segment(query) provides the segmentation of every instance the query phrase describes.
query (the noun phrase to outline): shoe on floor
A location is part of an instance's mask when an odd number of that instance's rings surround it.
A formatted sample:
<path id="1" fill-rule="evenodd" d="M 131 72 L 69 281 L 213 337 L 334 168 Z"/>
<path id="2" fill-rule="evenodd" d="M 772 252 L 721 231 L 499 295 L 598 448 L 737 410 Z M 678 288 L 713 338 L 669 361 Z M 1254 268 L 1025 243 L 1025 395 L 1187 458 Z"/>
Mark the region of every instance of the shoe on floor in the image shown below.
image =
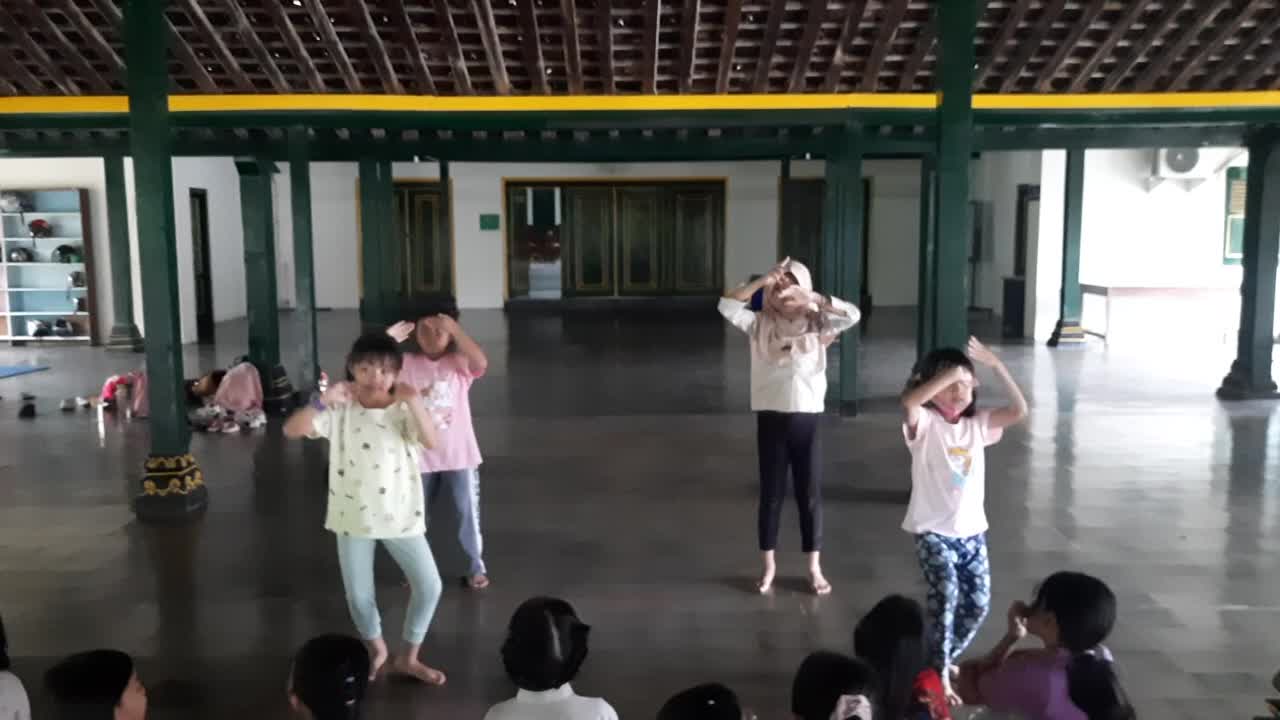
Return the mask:
<path id="1" fill-rule="evenodd" d="M 36 417 L 36 411 L 34 403 L 28 401 L 24 403 L 20 409 L 18 416 L 21 419 L 32 419 Z"/>

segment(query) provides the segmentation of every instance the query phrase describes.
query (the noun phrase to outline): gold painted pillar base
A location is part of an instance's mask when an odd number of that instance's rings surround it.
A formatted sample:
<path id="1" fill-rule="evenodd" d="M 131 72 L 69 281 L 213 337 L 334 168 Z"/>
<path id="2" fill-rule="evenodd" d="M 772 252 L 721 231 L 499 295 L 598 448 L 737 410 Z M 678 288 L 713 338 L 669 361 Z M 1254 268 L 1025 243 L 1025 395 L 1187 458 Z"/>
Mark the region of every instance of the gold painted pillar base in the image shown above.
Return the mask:
<path id="1" fill-rule="evenodd" d="M 190 453 L 175 456 L 150 455 L 145 463 L 142 490 L 135 498 L 134 509 L 139 519 L 145 522 L 170 522 L 181 521 L 201 513 L 207 508 L 208 494 L 202 471 Z"/>

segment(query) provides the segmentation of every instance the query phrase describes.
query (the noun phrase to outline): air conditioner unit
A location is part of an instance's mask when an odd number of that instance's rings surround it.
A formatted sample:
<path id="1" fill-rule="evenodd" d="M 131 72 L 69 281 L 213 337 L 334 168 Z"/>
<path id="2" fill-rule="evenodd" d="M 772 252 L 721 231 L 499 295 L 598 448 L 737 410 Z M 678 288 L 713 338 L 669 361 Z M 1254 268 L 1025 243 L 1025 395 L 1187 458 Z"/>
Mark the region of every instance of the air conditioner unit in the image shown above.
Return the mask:
<path id="1" fill-rule="evenodd" d="M 1155 150 L 1151 175 L 1148 180 L 1148 191 L 1164 183 L 1173 181 L 1190 191 L 1214 175 L 1215 169 L 1203 156 L 1200 150 L 1195 148 L 1165 148 Z"/>

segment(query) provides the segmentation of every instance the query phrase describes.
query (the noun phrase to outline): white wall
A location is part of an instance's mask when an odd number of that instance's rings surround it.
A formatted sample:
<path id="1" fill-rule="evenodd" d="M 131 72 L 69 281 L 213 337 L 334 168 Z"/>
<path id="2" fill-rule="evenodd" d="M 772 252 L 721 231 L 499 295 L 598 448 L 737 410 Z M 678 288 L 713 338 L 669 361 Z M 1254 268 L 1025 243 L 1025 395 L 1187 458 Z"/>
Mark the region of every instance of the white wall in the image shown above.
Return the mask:
<path id="1" fill-rule="evenodd" d="M 1018 185 L 1039 185 L 1041 181 L 1041 153 L 1037 151 L 984 153 L 974 165 L 972 196 L 989 206 L 983 260 L 978 269 L 978 305 L 1003 315 L 1003 279 L 1014 274 Z M 1037 218 L 1030 218 L 1029 223 L 1035 223 Z"/>
<path id="2" fill-rule="evenodd" d="M 1050 150 L 1043 152 L 1041 160 L 1041 194 L 1038 239 L 1034 247 L 1028 246 L 1027 273 L 1028 294 L 1025 321 L 1025 333 L 1039 341 L 1045 341 L 1050 337 L 1059 317 L 1062 264 L 1062 246 L 1064 234 L 1066 150 Z"/>

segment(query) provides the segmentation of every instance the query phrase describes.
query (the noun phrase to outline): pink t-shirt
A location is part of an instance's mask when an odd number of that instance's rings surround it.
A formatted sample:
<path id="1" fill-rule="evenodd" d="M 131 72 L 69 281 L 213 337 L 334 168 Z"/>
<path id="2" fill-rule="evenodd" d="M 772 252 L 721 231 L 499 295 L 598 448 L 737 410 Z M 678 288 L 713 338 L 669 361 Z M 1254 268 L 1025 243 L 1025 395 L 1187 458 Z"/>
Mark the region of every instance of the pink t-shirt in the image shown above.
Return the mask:
<path id="1" fill-rule="evenodd" d="M 455 352 L 434 360 L 420 353 L 407 353 L 404 357 L 400 379 L 424 393 L 423 398 L 427 411 L 436 422 L 439 441 L 437 448 L 422 450 L 419 465 L 422 473 L 478 468 L 482 461 L 472 422 L 468 391 L 479 376 L 471 372 L 464 356 Z"/>
<path id="2" fill-rule="evenodd" d="M 990 427 L 990 411 L 979 411 L 972 417 L 962 417 L 954 423 L 948 422 L 936 411 L 926 406 L 921 412 L 914 436 L 907 425 L 903 425 L 904 438 L 912 457 L 912 489 L 903 529 L 912 534 L 933 533 L 948 537 L 966 538 L 981 534 L 988 529 L 984 506 L 985 484 L 985 447 L 1000 441 L 1002 429 Z"/>

